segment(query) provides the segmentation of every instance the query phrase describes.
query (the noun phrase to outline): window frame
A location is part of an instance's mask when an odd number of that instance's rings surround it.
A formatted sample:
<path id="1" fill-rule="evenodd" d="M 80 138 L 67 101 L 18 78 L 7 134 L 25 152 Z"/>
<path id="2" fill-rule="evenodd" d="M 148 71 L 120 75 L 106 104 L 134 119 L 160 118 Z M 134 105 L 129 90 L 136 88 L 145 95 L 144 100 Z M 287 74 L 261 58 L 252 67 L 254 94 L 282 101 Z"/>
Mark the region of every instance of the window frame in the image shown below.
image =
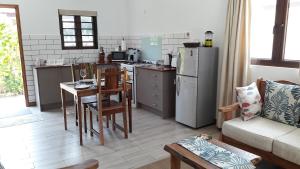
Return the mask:
<path id="1" fill-rule="evenodd" d="M 82 37 L 85 35 L 82 35 L 81 20 L 81 16 L 84 16 L 82 15 L 65 15 L 59 14 L 59 21 L 61 40 L 61 45 L 63 50 L 82 49 L 98 49 L 98 41 L 97 22 L 97 17 L 95 16 L 87 16 L 92 18 L 92 25 L 93 35 L 90 36 L 93 36 L 93 46 L 83 46 L 82 41 Z M 75 37 L 75 42 L 76 46 L 72 47 L 73 46 L 65 46 L 64 34 L 63 29 L 64 31 L 62 17 L 65 16 L 74 16 L 74 21 L 75 27 L 74 25 Z"/>
<path id="2" fill-rule="evenodd" d="M 287 31 L 288 14 L 289 10 L 289 6 L 290 0 L 277 0 L 276 5 L 275 21 L 273 29 L 273 41 L 272 52 L 272 56 L 271 60 L 269 59 L 261 59 L 251 58 L 251 64 L 254 65 L 260 65 L 271 66 L 282 67 L 299 68 L 300 61 L 292 61 L 284 60 L 285 48 L 286 37 Z"/>

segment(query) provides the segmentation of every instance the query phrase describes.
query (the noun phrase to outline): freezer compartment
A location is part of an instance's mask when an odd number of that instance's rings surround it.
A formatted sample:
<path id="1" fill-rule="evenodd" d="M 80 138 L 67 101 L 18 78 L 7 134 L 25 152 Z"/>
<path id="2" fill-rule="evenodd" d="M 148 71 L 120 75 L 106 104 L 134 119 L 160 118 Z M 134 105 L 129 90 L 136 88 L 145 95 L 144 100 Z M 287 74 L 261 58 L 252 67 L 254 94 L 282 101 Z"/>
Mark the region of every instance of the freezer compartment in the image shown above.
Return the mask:
<path id="1" fill-rule="evenodd" d="M 197 82 L 197 78 L 185 76 L 177 75 L 176 80 L 176 118 L 175 116 L 176 121 L 194 128 L 198 127 L 197 126 L 196 120 L 197 112 Z"/>
<path id="2" fill-rule="evenodd" d="M 198 55 L 199 49 L 197 48 L 180 48 L 179 51 L 179 53 L 177 61 L 177 69 L 176 67 L 177 73 L 178 75 L 189 76 L 193 77 L 197 77 L 198 75 L 198 67 L 199 53 Z"/>

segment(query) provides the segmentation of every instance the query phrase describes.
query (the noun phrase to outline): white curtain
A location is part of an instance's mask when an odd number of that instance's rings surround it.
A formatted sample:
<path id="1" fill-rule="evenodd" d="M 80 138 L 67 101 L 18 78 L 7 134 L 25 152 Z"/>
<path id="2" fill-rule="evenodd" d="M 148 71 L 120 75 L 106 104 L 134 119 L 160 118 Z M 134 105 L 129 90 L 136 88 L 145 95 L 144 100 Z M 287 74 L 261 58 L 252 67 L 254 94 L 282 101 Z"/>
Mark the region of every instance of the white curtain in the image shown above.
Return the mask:
<path id="1" fill-rule="evenodd" d="M 243 86 L 247 84 L 248 72 L 250 60 L 249 55 L 249 45 L 250 23 L 250 0 L 228 0 L 228 9 L 227 14 L 225 35 L 224 44 L 224 49 L 222 58 L 221 69 L 218 92 L 218 107 L 223 106 L 230 105 L 236 101 L 235 88 L 239 86 Z M 221 128 L 223 123 L 223 115 L 218 112 L 217 115 L 217 127 Z"/>

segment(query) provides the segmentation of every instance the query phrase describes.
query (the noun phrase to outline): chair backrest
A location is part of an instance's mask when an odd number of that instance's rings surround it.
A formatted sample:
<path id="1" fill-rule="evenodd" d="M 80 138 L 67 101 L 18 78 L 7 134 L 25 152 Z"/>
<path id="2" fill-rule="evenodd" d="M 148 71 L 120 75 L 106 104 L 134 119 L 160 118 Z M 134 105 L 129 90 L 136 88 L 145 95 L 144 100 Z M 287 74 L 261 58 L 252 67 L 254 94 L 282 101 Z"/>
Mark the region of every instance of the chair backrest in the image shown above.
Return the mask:
<path id="1" fill-rule="evenodd" d="M 257 81 L 257 86 L 260 94 L 262 98 L 262 102 L 264 102 L 265 90 L 266 85 L 266 81 L 264 80 L 262 79 L 264 78 L 258 78 Z M 279 81 L 275 81 L 275 82 L 283 84 L 298 85 L 300 85 L 289 81 L 283 80 L 277 80 Z"/>
<path id="2" fill-rule="evenodd" d="M 122 94 L 122 98 L 125 98 L 127 89 L 126 86 L 127 75 L 127 71 L 126 69 L 122 70 L 119 69 L 121 68 L 113 67 L 112 68 L 108 68 L 104 70 L 99 68 L 97 70 L 97 77 L 98 87 L 99 93 L 98 91 L 99 97 L 98 95 L 98 100 L 102 102 L 102 97 L 105 96 L 113 95 L 117 94 L 121 92 Z M 125 99 L 122 99 L 122 103 L 126 104 Z M 103 81 L 104 79 L 104 85 L 101 86 L 101 85 Z"/>
<path id="3" fill-rule="evenodd" d="M 96 63 L 82 63 L 78 64 L 73 64 L 71 65 L 72 77 L 73 82 L 77 81 L 82 79 L 80 75 L 80 69 L 86 69 L 87 74 L 86 79 L 90 79 L 93 78 L 93 75 L 96 75 L 97 66 Z"/>

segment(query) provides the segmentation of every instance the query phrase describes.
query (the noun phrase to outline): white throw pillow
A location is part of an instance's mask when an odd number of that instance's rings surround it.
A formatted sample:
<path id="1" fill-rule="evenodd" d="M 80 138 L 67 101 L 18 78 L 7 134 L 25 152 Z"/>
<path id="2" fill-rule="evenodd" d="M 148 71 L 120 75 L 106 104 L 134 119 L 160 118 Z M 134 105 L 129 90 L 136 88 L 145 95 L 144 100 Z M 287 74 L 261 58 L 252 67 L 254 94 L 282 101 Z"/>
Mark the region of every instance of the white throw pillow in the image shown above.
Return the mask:
<path id="1" fill-rule="evenodd" d="M 238 87 L 236 88 L 237 94 L 237 99 L 239 103 L 241 110 L 241 116 L 244 121 L 250 120 L 251 119 L 261 114 L 262 106 L 262 102 L 261 97 L 256 84 L 254 81 L 253 83 L 248 86 L 242 87 Z"/>

